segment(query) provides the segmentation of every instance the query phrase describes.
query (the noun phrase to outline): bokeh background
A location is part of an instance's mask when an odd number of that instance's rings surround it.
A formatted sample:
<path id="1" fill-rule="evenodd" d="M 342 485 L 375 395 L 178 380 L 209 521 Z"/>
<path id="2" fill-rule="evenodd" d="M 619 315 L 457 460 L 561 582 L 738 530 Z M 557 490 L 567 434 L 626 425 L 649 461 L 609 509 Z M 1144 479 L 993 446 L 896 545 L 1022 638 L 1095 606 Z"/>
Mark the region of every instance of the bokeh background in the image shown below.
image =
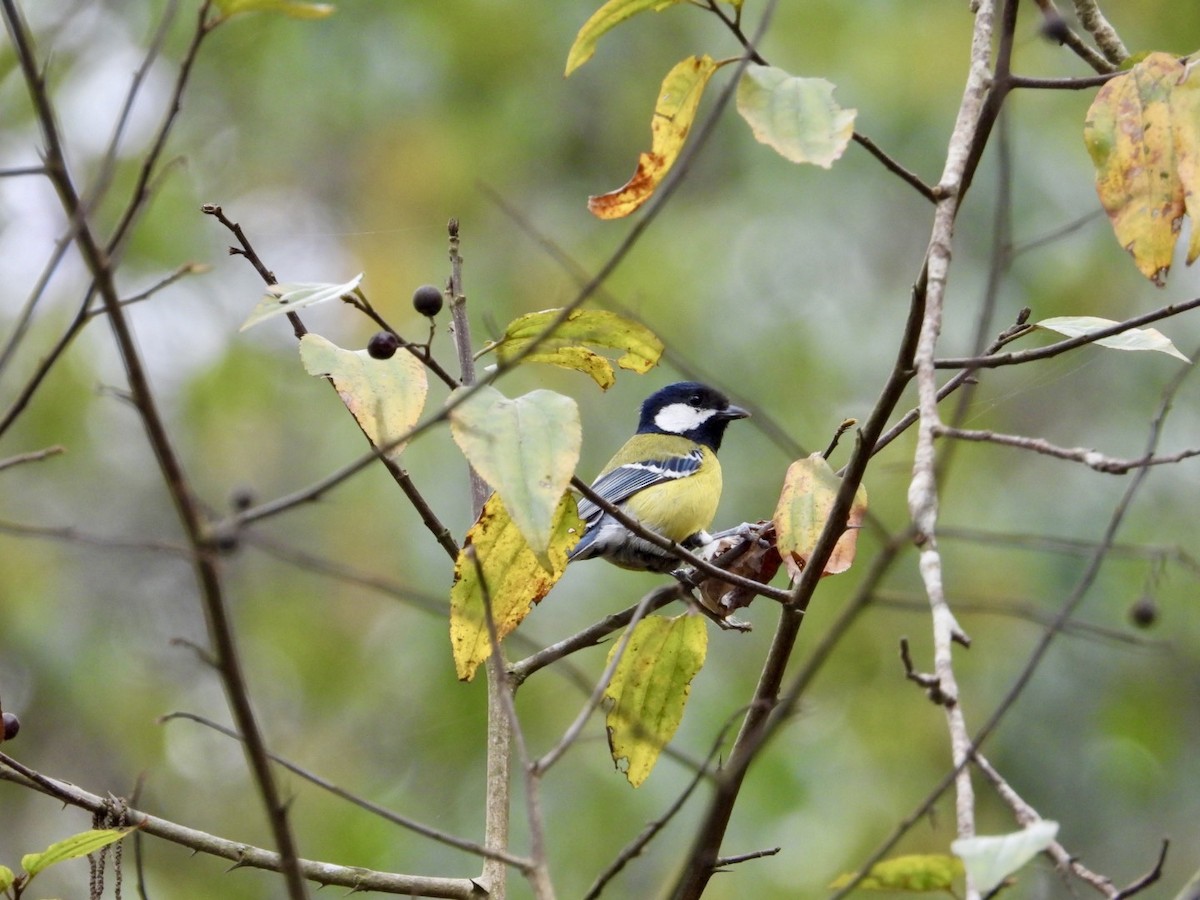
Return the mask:
<path id="1" fill-rule="evenodd" d="M 362 270 L 370 300 L 408 337 L 428 332 L 408 301 L 415 286 L 446 281 L 446 220 L 460 219 L 472 329 L 479 343 L 516 315 L 569 302 L 577 287 L 537 234 L 594 271 L 631 227 L 592 219 L 585 198 L 624 184 L 649 138 L 648 119 L 662 74 L 685 54 L 735 55 L 739 48 L 713 17 L 691 6 L 639 17 L 605 37 L 594 60 L 565 81 L 565 52 L 596 2 L 348 0 L 322 22 L 249 15 L 216 30 L 202 50 L 149 212 L 135 233 L 119 278 L 123 294 L 137 294 L 186 262 L 211 267 L 129 310 L 161 404 L 200 498 L 220 512 L 239 494 L 265 501 L 308 485 L 363 452 L 362 438 L 328 387 L 303 373 L 285 322 L 238 331 L 262 284 L 200 204 L 220 203 L 282 281 L 341 281 Z M 23 723 L 8 751 L 32 767 L 100 793 L 128 794 L 142 775 L 144 809 L 229 838 L 270 845 L 238 745 L 194 723 L 157 719 L 180 709 L 228 722 L 221 686 L 187 643 L 205 643 L 203 620 L 175 518 L 132 408 L 106 325 L 93 321 L 0 443 L 0 457 L 62 443 L 66 455 L 0 473 L 0 699 Z M 792 166 L 761 145 L 730 108 L 679 192 L 605 287 L 661 335 L 672 360 L 643 378 L 624 373 L 606 394 L 577 374 L 530 366 L 501 382 L 509 396 L 547 386 L 579 400 L 586 434 L 580 475 L 590 477 L 633 428 L 640 399 L 687 368 L 764 412 L 727 436 L 721 526 L 769 516 L 791 452 L 763 428 L 769 420 L 805 451 L 823 448 L 842 419 L 867 415 L 889 368 L 932 222 L 930 205 L 855 145 L 830 171 Z M 455 681 L 444 616 L 452 568 L 384 471 L 368 470 L 320 501 L 258 526 L 224 564 L 256 707 L 273 750 L 342 786 L 444 830 L 482 835 L 484 684 Z M 1163 880 L 1147 896 L 1172 897 L 1200 865 L 1200 651 L 1195 524 L 1200 468 L 1188 462 L 1155 470 L 1137 496 L 1096 585 L 986 749 L 994 763 L 1086 863 L 1123 884 L 1151 868 L 1164 836 L 1173 840 Z M 818 677 L 800 713 L 752 770 L 723 850 L 783 849 L 714 879 L 710 897 L 819 898 L 836 875 L 855 868 L 946 772 L 950 752 L 942 714 L 904 679 L 896 648 L 908 636 L 919 668 L 929 668 L 930 627 L 911 550 Z M 1076 580 L 1129 480 L 1003 447 L 958 446 L 941 495 L 947 589 L 975 646 L 956 655 L 967 721 L 977 727 L 1001 699 Z M 1139 277 L 1099 211 L 1080 131 L 1093 92 L 1024 92 L 1011 97 L 1003 130 L 1011 158 L 1012 262 L 999 286 L 994 335 L 1029 305 L 1035 319 L 1075 313 L 1124 318 L 1200 292 L 1198 275 L 1178 264 L 1162 290 Z M 930 183 L 936 180 L 964 80 L 971 21 L 966 2 L 781 3 L 761 50 L 775 66 L 831 80 L 863 132 Z M 1084 349 L 1037 365 L 983 373 L 965 422 L 1127 457 L 1140 454 L 1162 391 L 1182 364 L 1165 356 Z M 163 12 L 163 2 L 28 2 L 77 178 L 92 179 L 131 77 Z M 544 783 L 549 848 L 560 897 L 580 896 L 604 864 L 681 790 L 691 772 L 667 758 L 636 792 L 611 767 L 600 719 Z M 478 860 L 394 828 L 284 773 L 303 856 L 418 874 L 475 875 Z M 675 746 L 697 758 L 750 696 L 777 614 L 763 599 L 747 611 L 753 634 L 715 633 Z M 0 178 L 0 333 L 6 337 L 65 224 L 50 186 L 39 177 Z M 969 353 L 988 276 L 1000 184 L 994 140 L 959 222 L 941 353 Z M 521 629 L 532 645 L 546 644 L 633 602 L 657 580 L 592 562 L 573 569 Z M 150 898 L 281 896 L 279 879 L 149 839 L 144 848 Z M 185 1 L 134 110 L 112 190 L 95 219 L 112 224 L 165 103 L 198 6 Z M 0 782 L 0 863 L 87 827 L 83 814 Z M 460 539 L 470 521 L 465 465 L 442 428 L 406 451 L 414 482 Z M 87 284 L 70 254 L 0 381 L 4 409 L 70 318 Z M 1200 46 L 1200 13 L 1173 0 L 1143 0 L 1106 9 L 1131 49 L 1186 53 Z M 517 705 L 532 748 L 546 750 L 575 715 L 584 695 L 560 673 L 545 671 L 521 689 Z M 0 168 L 37 164 L 38 137 L 10 45 L 0 43 Z M 704 804 L 696 799 L 610 890 L 611 897 L 652 897 L 679 863 Z M 902 438 L 876 459 L 867 479 L 874 514 L 888 531 L 902 529 L 912 441 Z M 803 631 L 797 661 L 822 637 L 881 544 L 880 531 L 864 531 L 857 569 L 823 584 Z M 1032 7 L 1019 22 L 1016 71 L 1045 77 L 1089 74 L 1074 56 L 1040 36 Z M 1185 384 L 1165 425 L 1164 453 L 1200 444 L 1199 385 Z M 364 346 L 374 327 L 342 307 L 305 315 L 309 327 L 348 347 Z M 944 801 L 901 842 L 900 852 L 944 852 L 953 836 L 953 809 Z M 1084 896 L 1041 859 L 1025 871 L 1012 897 Z M 76 862 L 42 876 L 39 896 L 82 897 L 86 867 Z M 1016 827 L 1002 803 L 978 780 L 980 830 L 1000 833 Z M 1189 356 L 1200 343 L 1194 314 L 1161 326 Z M 605 650 L 575 655 L 570 664 L 594 680 Z M 453 347 L 442 316 L 433 349 L 453 369 Z M 73 541 L 36 535 L 33 528 L 76 528 Z M 1137 603 L 1154 612 L 1148 629 L 1130 623 Z M 703 117 L 730 70 L 715 76 Z"/>

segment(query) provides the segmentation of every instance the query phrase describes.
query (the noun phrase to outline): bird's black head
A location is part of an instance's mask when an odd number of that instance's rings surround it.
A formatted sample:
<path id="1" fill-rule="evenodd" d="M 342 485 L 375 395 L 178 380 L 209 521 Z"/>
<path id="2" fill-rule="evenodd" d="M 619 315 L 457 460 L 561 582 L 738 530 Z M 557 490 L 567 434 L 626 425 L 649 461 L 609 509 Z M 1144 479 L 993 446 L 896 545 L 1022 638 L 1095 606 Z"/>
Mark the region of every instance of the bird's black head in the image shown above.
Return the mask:
<path id="1" fill-rule="evenodd" d="M 667 386 L 650 396 L 643 404 L 637 433 L 651 433 L 679 435 L 711 448 L 715 453 L 718 449 L 729 421 L 749 416 L 747 411 L 731 404 L 724 394 L 708 386 L 695 382 L 680 382 Z"/>

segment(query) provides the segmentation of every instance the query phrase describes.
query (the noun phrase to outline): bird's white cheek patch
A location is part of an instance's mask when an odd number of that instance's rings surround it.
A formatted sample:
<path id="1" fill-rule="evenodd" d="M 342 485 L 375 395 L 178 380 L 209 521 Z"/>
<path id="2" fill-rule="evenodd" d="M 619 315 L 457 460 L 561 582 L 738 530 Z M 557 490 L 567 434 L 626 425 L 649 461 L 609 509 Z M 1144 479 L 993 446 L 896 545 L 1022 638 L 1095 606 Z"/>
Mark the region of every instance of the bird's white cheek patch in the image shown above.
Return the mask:
<path id="1" fill-rule="evenodd" d="M 709 420 L 717 411 L 712 409 L 698 409 L 684 403 L 675 403 L 664 407 L 655 417 L 655 425 L 663 431 L 678 434 L 683 434 L 699 427 Z"/>

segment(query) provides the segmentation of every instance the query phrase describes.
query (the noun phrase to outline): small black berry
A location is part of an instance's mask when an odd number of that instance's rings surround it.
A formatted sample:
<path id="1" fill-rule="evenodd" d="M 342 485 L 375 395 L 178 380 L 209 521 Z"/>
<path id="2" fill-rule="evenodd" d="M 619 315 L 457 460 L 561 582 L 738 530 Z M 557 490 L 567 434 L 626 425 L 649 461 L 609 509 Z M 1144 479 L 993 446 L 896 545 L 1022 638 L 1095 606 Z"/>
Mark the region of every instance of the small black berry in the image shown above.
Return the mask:
<path id="1" fill-rule="evenodd" d="M 395 334 L 385 331 L 380 331 L 371 338 L 367 346 L 368 353 L 373 359 L 383 360 L 391 358 L 400 346 L 400 341 Z"/>
<path id="2" fill-rule="evenodd" d="M 253 491 L 247 487 L 240 487 L 233 491 L 230 498 L 230 504 L 233 509 L 238 512 L 243 512 L 252 507 L 255 501 L 255 496 Z"/>
<path id="3" fill-rule="evenodd" d="M 15 738 L 20 729 L 20 724 L 18 718 L 14 714 L 5 712 L 3 715 L 3 740 L 7 741 Z"/>
<path id="4" fill-rule="evenodd" d="M 443 296 L 441 290 L 433 285 L 423 285 L 414 291 L 412 300 L 415 310 L 420 314 L 431 318 L 437 315 L 443 308 Z"/>
<path id="5" fill-rule="evenodd" d="M 1157 622 L 1159 614 L 1158 604 L 1151 596 L 1142 596 L 1130 607 L 1129 616 L 1132 623 L 1139 628 L 1149 628 Z"/>

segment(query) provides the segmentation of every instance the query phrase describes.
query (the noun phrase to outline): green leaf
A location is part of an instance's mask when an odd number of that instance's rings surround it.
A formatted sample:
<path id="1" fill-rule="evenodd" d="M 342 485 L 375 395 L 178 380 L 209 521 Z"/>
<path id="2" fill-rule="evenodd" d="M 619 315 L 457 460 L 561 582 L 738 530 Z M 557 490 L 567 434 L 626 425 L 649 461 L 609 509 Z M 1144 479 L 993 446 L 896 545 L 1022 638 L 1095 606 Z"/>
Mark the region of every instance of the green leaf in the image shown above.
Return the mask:
<path id="1" fill-rule="evenodd" d="M 881 861 L 873 866 L 858 884 L 859 888 L 869 890 L 923 892 L 950 891 L 955 878 L 961 876 L 964 870 L 963 863 L 954 857 L 945 855 L 904 855 Z M 843 874 L 830 884 L 830 889 L 840 889 L 851 883 L 856 876 L 852 874 Z"/>
<path id="2" fill-rule="evenodd" d="M 85 856 L 119 840 L 134 830 L 132 827 L 121 829 L 103 829 L 86 831 L 67 838 L 51 845 L 41 853 L 26 854 L 22 859 L 22 866 L 30 878 L 53 865 L 65 861 Z"/>
<path id="3" fill-rule="evenodd" d="M 1168 53 L 1157 52 L 1149 54 L 1127 73 L 1111 79 L 1098 92 L 1085 118 L 1084 140 L 1095 167 L 1097 193 L 1111 221 L 1117 241 L 1131 254 L 1140 272 L 1159 286 L 1165 282 L 1185 211 L 1194 221 L 1187 259 L 1190 265 L 1200 254 L 1200 229 L 1195 226 L 1200 200 L 1200 82 L 1193 66 Z"/>
<path id="4" fill-rule="evenodd" d="M 738 111 L 750 126 L 756 139 L 774 149 L 785 158 L 796 163 L 809 163 L 828 168 L 842 155 L 853 135 L 856 110 L 840 108 L 833 100 L 834 85 L 824 79 L 795 77 L 780 69 L 768 66 L 749 66 L 738 85 L 736 99 Z"/>
<path id="5" fill-rule="evenodd" d="M 413 429 L 424 407 L 428 386 L 425 368 L 418 359 L 406 350 L 400 349 L 391 358 L 384 360 L 375 359 L 365 350 L 351 351 L 340 348 L 320 335 L 308 333 L 300 340 L 299 351 L 302 363 L 309 374 L 329 378 L 344 403 L 374 446 L 378 448 L 388 447 L 398 438 Z M 395 460 L 404 448 L 404 443 L 388 448 L 386 455 Z"/>
<path id="6" fill-rule="evenodd" d="M 792 578 L 797 577 L 810 558 L 827 520 L 842 482 L 819 452 L 806 458 L 795 461 L 789 466 L 773 518 L 777 532 L 777 547 Z M 851 507 L 846 531 L 841 535 L 823 571 L 824 575 L 838 574 L 850 568 L 855 554 L 858 531 L 867 508 L 866 488 L 860 484 Z"/>
<path id="7" fill-rule="evenodd" d="M 707 649 L 707 630 L 705 620 L 697 615 L 686 613 L 673 618 L 649 616 L 635 626 L 604 696 L 609 705 L 606 720 L 611 755 L 618 768 L 624 759 L 626 778 L 633 787 L 639 787 L 649 774 L 662 750 L 669 742 L 680 724 L 693 679 L 703 665 Z M 610 650 L 609 661 L 616 651 L 619 643 Z"/>
<path id="8" fill-rule="evenodd" d="M 267 291 L 239 330 L 243 331 L 265 320 L 327 301 L 337 299 L 352 292 L 359 284 L 364 274 L 360 273 L 351 280 L 342 284 L 318 283 L 282 283 L 270 286 Z"/>
<path id="9" fill-rule="evenodd" d="M 553 365 L 579 371 L 593 378 L 600 387 L 605 390 L 615 382 L 615 373 L 609 360 L 585 346 L 589 345 L 622 352 L 615 362 L 619 367 L 642 374 L 657 364 L 663 351 L 663 343 L 645 326 L 612 312 L 599 310 L 575 310 L 559 325 L 551 336 L 538 342 L 536 349 L 522 358 L 526 361 Z M 502 338 L 484 350 L 493 350 L 502 364 L 516 358 L 525 351 L 529 344 L 537 339 L 560 313 L 557 308 L 524 315 L 510 322 Z"/>
<path id="10" fill-rule="evenodd" d="M 1121 333 L 1097 340 L 1094 343 L 1113 349 L 1132 351 L 1155 351 L 1165 353 L 1190 364 L 1189 359 L 1179 351 L 1171 341 L 1155 328 L 1131 328 Z M 1116 321 L 1099 317 L 1083 316 L 1049 318 L 1036 323 L 1034 327 L 1053 331 L 1068 337 L 1077 337 L 1117 325 Z"/>
<path id="11" fill-rule="evenodd" d="M 560 578 L 567 564 L 567 553 L 578 541 L 584 527 L 571 494 L 563 494 L 556 511 L 554 529 L 549 548 L 550 570 L 544 568 L 511 520 L 499 495 L 493 493 L 470 530 L 456 561 L 453 586 L 451 590 L 450 635 L 457 676 L 462 681 L 471 681 L 478 666 L 490 656 L 492 648 L 486 619 L 486 600 L 490 598 L 493 620 L 500 640 L 513 631 Z M 479 559 L 478 571 L 472 555 Z"/>
<path id="12" fill-rule="evenodd" d="M 335 13 L 335 7 L 330 3 L 307 2 L 300 0 L 215 0 L 216 9 L 226 18 L 240 14 L 259 11 L 276 12 L 298 19 L 318 19 L 327 17 Z"/>
<path id="13" fill-rule="evenodd" d="M 552 569 L 548 549 L 556 521 L 556 511 L 578 462 L 582 437 L 578 409 L 573 399 L 547 390 L 537 390 L 511 401 L 495 389 L 487 385 L 450 410 L 451 435 L 473 467 L 503 499 L 509 515 L 545 569 Z"/>
<path id="14" fill-rule="evenodd" d="M 593 56 L 598 39 L 612 28 L 639 13 L 648 10 L 659 11 L 667 7 L 689 1 L 687 0 L 608 0 L 587 20 L 578 33 L 569 52 L 565 75 L 567 76 Z"/>
<path id="15" fill-rule="evenodd" d="M 950 849 L 962 860 L 975 888 L 983 894 L 988 894 L 1035 856 L 1048 848 L 1055 839 L 1059 826 L 1057 822 L 1040 820 L 1019 831 L 1004 835 L 967 838 L 954 841 Z"/>
<path id="16" fill-rule="evenodd" d="M 0 891 L 6 891 L 15 883 L 16 877 L 12 870 L 5 866 L 0 865 Z"/>
<path id="17" fill-rule="evenodd" d="M 701 97 L 710 77 L 721 66 L 706 55 L 688 57 L 672 68 L 662 83 L 652 119 L 652 150 L 640 154 L 635 173 L 625 185 L 614 191 L 590 197 L 587 208 L 600 219 L 614 219 L 630 215 L 650 198 L 676 162 L 692 126 Z"/>

